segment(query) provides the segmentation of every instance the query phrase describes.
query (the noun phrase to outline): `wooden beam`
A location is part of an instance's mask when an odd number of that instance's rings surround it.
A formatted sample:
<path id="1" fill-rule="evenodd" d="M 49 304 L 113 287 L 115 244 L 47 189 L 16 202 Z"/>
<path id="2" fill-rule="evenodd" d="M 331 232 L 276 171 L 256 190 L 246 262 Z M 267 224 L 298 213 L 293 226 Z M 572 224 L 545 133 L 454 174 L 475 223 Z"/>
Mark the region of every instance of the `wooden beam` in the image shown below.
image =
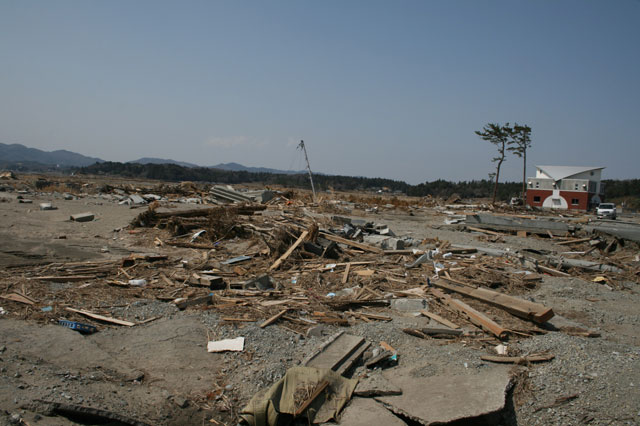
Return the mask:
<path id="1" fill-rule="evenodd" d="M 555 244 L 560 245 L 567 245 L 585 242 L 591 241 L 591 240 L 595 238 L 591 237 L 588 237 L 590 238 L 585 238 L 569 240 L 567 241 L 558 242 Z"/>
<path id="2" fill-rule="evenodd" d="M 553 310 L 541 304 L 532 302 L 484 288 L 470 288 L 455 284 L 449 284 L 447 278 L 441 278 L 432 282 L 434 286 L 455 292 L 489 304 L 504 310 L 516 316 L 542 324 L 546 322 L 554 316 Z"/>
<path id="3" fill-rule="evenodd" d="M 508 330 L 502 327 L 494 321 L 489 318 L 485 315 L 477 311 L 463 302 L 446 295 L 437 289 L 431 289 L 432 293 L 450 307 L 469 319 L 474 324 L 491 333 L 500 339 L 507 338 Z"/>
<path id="4" fill-rule="evenodd" d="M 278 268 L 284 260 L 286 260 L 292 253 L 302 242 L 306 238 L 309 233 L 307 230 L 304 230 L 294 244 L 279 258 L 274 262 L 268 270 L 271 271 Z"/>
<path id="5" fill-rule="evenodd" d="M 372 246 L 354 241 L 343 238 L 326 232 L 320 232 L 323 238 L 339 243 L 349 246 L 358 248 L 362 250 L 370 252 L 379 254 L 383 254 L 384 252 L 382 249 Z"/>
<path id="6" fill-rule="evenodd" d="M 104 316 L 87 311 L 66 307 L 65 310 L 83 315 L 97 320 L 130 327 L 136 325 L 136 323 L 131 322 L 110 317 Z"/>
<path id="7" fill-rule="evenodd" d="M 436 314 L 423 310 L 421 310 L 420 313 L 425 316 L 432 319 L 437 322 L 453 329 L 458 329 L 461 327 L 460 326 Z"/>
<path id="8" fill-rule="evenodd" d="M 471 226 L 466 226 L 467 229 L 473 231 L 479 232 L 491 235 L 500 236 L 504 236 L 504 234 L 502 233 L 492 231 L 484 229 Z"/>
<path id="9" fill-rule="evenodd" d="M 264 328 L 273 323 L 283 316 L 285 314 L 288 312 L 288 309 L 283 309 L 282 311 L 266 320 L 261 324 L 260 323 L 260 328 Z"/>
<path id="10" fill-rule="evenodd" d="M 542 355 L 533 355 L 517 357 L 501 356 L 490 356 L 492 355 L 481 356 L 481 359 L 487 361 L 499 363 L 528 364 L 526 363 L 542 362 L 549 361 L 555 358 L 555 356 L 551 354 L 544 354 Z"/>
<path id="11" fill-rule="evenodd" d="M 348 280 L 351 264 L 352 263 L 347 263 L 342 279 L 342 284 L 346 284 Z"/>

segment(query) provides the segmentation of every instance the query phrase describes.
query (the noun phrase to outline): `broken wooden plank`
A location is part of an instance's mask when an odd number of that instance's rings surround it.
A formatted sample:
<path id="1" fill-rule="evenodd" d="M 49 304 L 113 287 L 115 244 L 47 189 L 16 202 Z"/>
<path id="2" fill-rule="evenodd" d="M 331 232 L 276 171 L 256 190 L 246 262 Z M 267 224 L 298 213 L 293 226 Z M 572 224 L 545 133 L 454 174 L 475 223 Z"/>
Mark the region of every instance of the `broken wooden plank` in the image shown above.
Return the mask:
<path id="1" fill-rule="evenodd" d="M 465 227 L 469 230 L 479 232 L 486 234 L 498 236 L 502 236 L 505 234 L 497 232 L 471 226 L 466 225 L 468 226 Z"/>
<path id="2" fill-rule="evenodd" d="M 174 302 L 178 309 L 183 310 L 189 306 L 197 305 L 202 304 L 211 304 L 213 301 L 213 297 L 209 295 L 205 296 L 188 299 L 176 299 Z"/>
<path id="3" fill-rule="evenodd" d="M 574 239 L 566 241 L 558 242 L 555 244 L 560 245 L 567 245 L 580 243 L 584 242 L 588 242 L 594 239 L 593 237 L 587 237 L 589 238 Z"/>
<path id="4" fill-rule="evenodd" d="M 541 354 L 541 355 L 515 356 L 516 357 L 506 356 L 493 356 L 489 355 L 481 356 L 482 360 L 499 363 L 523 364 L 549 361 L 555 358 L 555 356 L 551 354 Z"/>
<path id="5" fill-rule="evenodd" d="M 494 321 L 489 318 L 485 315 L 481 313 L 459 300 L 451 298 L 435 288 L 430 291 L 438 298 L 442 300 L 445 304 L 458 312 L 470 320 L 474 324 L 491 333 L 500 339 L 506 338 L 508 334 L 508 330 L 502 327 Z"/>
<path id="6" fill-rule="evenodd" d="M 268 270 L 271 271 L 278 268 L 284 260 L 286 260 L 301 243 L 302 243 L 309 233 L 307 230 L 304 230 L 293 245 L 279 258 L 274 262 Z"/>
<path id="7" fill-rule="evenodd" d="M 65 310 L 76 313 L 101 321 L 108 322 L 113 324 L 127 326 L 131 327 L 136 325 L 136 323 L 131 322 L 114 318 L 101 315 L 88 311 L 76 309 L 74 308 L 66 307 Z"/>
<path id="8" fill-rule="evenodd" d="M 264 321 L 261 325 L 260 323 L 260 328 L 264 328 L 278 320 L 280 318 L 288 312 L 288 309 L 283 309 L 283 310 Z"/>
<path id="9" fill-rule="evenodd" d="M 37 301 L 27 296 L 27 295 L 15 292 L 13 292 L 8 294 L 0 296 L 0 298 L 13 301 L 20 303 L 31 305 L 32 305 L 38 302 Z"/>
<path id="10" fill-rule="evenodd" d="M 354 247 L 370 252 L 379 254 L 383 254 L 384 252 L 382 249 L 372 246 L 354 241 L 343 238 L 326 232 L 320 231 L 321 236 L 329 240 L 349 246 Z"/>
<path id="11" fill-rule="evenodd" d="M 460 326 L 436 314 L 429 312 L 425 310 L 421 310 L 420 313 L 425 316 L 431 318 L 431 319 L 453 329 L 458 329 L 461 327 Z"/>
<path id="12" fill-rule="evenodd" d="M 303 363 L 304 366 L 319 368 L 328 368 L 341 374 L 350 369 L 370 345 L 365 339 L 359 336 L 350 335 L 343 332 L 339 332 L 324 343 L 308 358 Z"/>
<path id="13" fill-rule="evenodd" d="M 484 288 L 470 288 L 454 284 L 448 284 L 446 278 L 442 278 L 434 281 L 432 285 L 451 291 L 479 300 L 502 309 L 516 316 L 536 322 L 541 324 L 546 322 L 554 316 L 553 310 L 541 304 L 532 302 Z"/>
<path id="14" fill-rule="evenodd" d="M 347 263 L 342 279 L 342 284 L 346 284 L 348 280 L 351 264 L 352 263 Z"/>
<path id="15" fill-rule="evenodd" d="M 537 265 L 537 269 L 540 271 L 548 273 L 555 276 L 566 277 L 571 277 L 571 275 L 567 273 L 551 268 L 541 265 Z"/>

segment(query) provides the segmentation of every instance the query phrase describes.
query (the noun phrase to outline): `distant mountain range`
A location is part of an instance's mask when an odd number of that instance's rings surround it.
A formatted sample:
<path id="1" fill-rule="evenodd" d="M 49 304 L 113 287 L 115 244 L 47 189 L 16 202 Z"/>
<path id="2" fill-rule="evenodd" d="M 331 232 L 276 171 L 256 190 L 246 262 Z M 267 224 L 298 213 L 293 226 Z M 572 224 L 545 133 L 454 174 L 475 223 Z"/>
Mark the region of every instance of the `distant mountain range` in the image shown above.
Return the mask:
<path id="1" fill-rule="evenodd" d="M 70 151 L 62 150 L 53 151 L 49 152 L 34 148 L 30 148 L 20 144 L 6 144 L 0 143 L 0 165 L 10 168 L 12 164 L 18 164 L 29 169 L 37 169 L 37 165 L 55 166 L 64 167 L 85 167 L 97 163 L 102 163 L 106 161 L 99 158 L 89 157 L 76 153 Z M 236 163 L 222 163 L 212 166 L 206 167 L 232 171 L 244 171 L 258 173 L 289 174 L 305 173 L 305 171 L 289 171 L 260 167 L 249 167 Z M 185 167 L 192 168 L 203 167 L 196 164 L 168 159 L 164 159 L 149 157 L 145 157 L 136 160 L 128 161 L 128 163 L 151 164 L 173 164 Z"/>
<path id="2" fill-rule="evenodd" d="M 104 160 L 97 158 L 89 157 L 66 150 L 46 151 L 33 148 L 29 148 L 20 144 L 6 144 L 0 143 L 0 162 L 7 163 L 39 163 L 44 165 L 48 165 L 64 167 L 82 167 L 91 165 L 97 162 L 104 162 Z"/>

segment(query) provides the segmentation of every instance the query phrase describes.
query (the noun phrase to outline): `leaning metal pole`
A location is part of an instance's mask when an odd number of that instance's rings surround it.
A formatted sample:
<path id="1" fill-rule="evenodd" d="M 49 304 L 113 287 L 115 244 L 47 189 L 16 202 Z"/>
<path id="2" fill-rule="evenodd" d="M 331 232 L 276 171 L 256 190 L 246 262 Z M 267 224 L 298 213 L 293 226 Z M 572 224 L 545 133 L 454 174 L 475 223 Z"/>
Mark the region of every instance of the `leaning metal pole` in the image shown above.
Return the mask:
<path id="1" fill-rule="evenodd" d="M 304 153 L 310 180 L 313 196 L 313 200 L 315 203 L 316 198 L 316 194 L 311 170 L 309 162 L 305 145 L 303 140 L 302 139 L 300 143 L 297 147 L 302 149 Z"/>

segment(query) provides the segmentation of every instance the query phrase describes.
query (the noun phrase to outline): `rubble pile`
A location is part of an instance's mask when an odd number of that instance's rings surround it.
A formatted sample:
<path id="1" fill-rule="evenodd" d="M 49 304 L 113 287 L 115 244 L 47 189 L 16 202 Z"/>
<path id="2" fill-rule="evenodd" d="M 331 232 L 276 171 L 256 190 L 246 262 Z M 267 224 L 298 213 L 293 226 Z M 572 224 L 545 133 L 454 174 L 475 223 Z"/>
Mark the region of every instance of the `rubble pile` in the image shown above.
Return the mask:
<path id="1" fill-rule="evenodd" d="M 108 329 L 144 327 L 182 312 L 215 315 L 216 326 L 227 330 L 224 338 L 206 338 L 208 353 L 244 353 L 252 343 L 245 330 L 277 328 L 299 339 L 320 338 L 322 343 L 269 388 L 267 394 L 231 401 L 221 391 L 210 397 L 193 396 L 190 400 L 214 411 L 224 406 L 223 416 L 208 414 L 211 423 L 244 421 L 255 426 L 358 418 L 354 411 L 389 416 L 389 424 L 441 424 L 473 418 L 487 420 L 505 408 L 505 399 L 517 377 L 499 364 L 509 364 L 532 368 L 539 363 L 554 363 L 558 354 L 544 350 L 521 352 L 516 343 L 560 334 L 598 339 L 603 332 L 557 317 L 554 307 L 530 297 L 548 277 L 570 278 L 599 284 L 610 291 L 635 291 L 640 275 L 637 241 L 579 221 L 502 212 L 466 212 L 470 204 L 450 215 L 431 200 L 422 205 L 399 203 L 378 206 L 364 205 L 358 201 L 319 199 L 315 204 L 270 190 L 240 191 L 228 187 L 187 183 L 179 185 L 160 185 L 148 192 L 129 187 L 100 186 L 97 196 L 102 200 L 143 209 L 128 225 L 113 232 L 135 240 L 137 253 L 89 261 L 55 262 L 7 268 L 1 272 L 3 318 L 36 321 L 41 324 L 59 324 L 90 336 Z M 481 373 L 485 379 L 442 374 L 417 378 L 404 363 L 403 353 L 387 341 L 360 336 L 356 330 L 385 323 L 418 345 L 461 345 L 476 352 L 477 361 L 496 365 Z M 385 208 L 411 216 L 426 209 L 445 221 L 448 232 L 471 233 L 477 245 L 454 244 L 445 238 L 398 234 L 378 217 Z M 495 247 L 515 238 L 553 243 L 556 250 Z M 440 389 L 444 397 L 429 410 L 415 400 L 422 389 Z M 148 315 L 131 307 L 144 300 L 161 306 Z M 135 421 L 94 407 L 94 416 Z M 462 403 L 462 395 L 486 394 L 486 400 Z M 92 212 L 77 216 L 74 221 L 97 220 Z M 374 377 L 385 382 L 362 390 Z M 348 214 L 355 211 L 369 213 L 366 219 Z M 59 409 L 66 401 L 48 401 Z M 372 373 L 390 371 L 386 378 Z M 81 411 L 77 406 L 69 406 L 68 411 Z M 177 405 L 188 406 L 189 398 Z"/>

